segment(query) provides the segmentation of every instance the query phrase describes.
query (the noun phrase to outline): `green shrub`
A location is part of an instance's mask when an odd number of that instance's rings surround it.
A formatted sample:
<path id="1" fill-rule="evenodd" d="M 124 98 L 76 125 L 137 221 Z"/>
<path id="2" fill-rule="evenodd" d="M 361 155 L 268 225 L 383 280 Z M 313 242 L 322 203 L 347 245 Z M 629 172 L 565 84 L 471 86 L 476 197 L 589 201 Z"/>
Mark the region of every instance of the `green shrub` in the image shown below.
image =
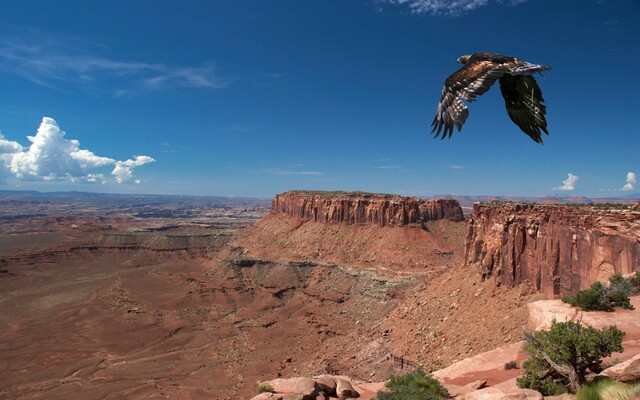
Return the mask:
<path id="1" fill-rule="evenodd" d="M 610 286 L 610 291 L 620 291 L 624 293 L 628 296 L 636 294 L 637 291 L 634 283 L 633 278 L 625 278 L 620 274 L 616 274 L 609 278 Z"/>
<path id="2" fill-rule="evenodd" d="M 274 389 L 270 384 L 266 383 L 260 383 L 256 389 L 256 394 L 258 394 L 266 392 L 274 392 Z"/>
<path id="3" fill-rule="evenodd" d="M 388 391 L 379 391 L 376 396 L 380 400 L 442 400 L 449 399 L 449 394 L 445 388 L 436 380 L 419 368 L 413 372 L 400 376 L 392 376 L 390 380 L 386 385 Z"/>
<path id="4" fill-rule="evenodd" d="M 610 299 L 608 295 L 608 289 L 600 282 L 596 282 L 588 289 L 577 292 L 574 296 L 565 296 L 564 301 L 582 309 L 585 311 L 612 311 L 613 307 Z"/>
<path id="5" fill-rule="evenodd" d="M 634 309 L 633 305 L 630 302 L 629 296 L 622 291 L 610 291 L 609 296 L 611 302 L 614 306 L 621 307 L 625 309 Z"/>
<path id="6" fill-rule="evenodd" d="M 517 387 L 531 389 L 539 392 L 544 396 L 555 396 L 567 393 L 567 387 L 569 380 L 564 376 L 550 369 L 548 364 L 540 361 L 534 358 L 530 358 L 522 363 L 522 367 L 524 370 L 524 375 L 516 379 Z"/>
<path id="7" fill-rule="evenodd" d="M 516 361 L 510 361 L 506 363 L 505 362 L 504 369 L 506 370 L 515 369 L 517 368 L 517 364 Z"/>
<path id="8" fill-rule="evenodd" d="M 526 342 L 524 348 L 530 357 L 523 365 L 525 375 L 517 380 L 518 387 L 529 388 L 540 391 L 544 395 L 553 395 L 558 385 L 563 385 L 572 391 L 576 391 L 587 382 L 587 372 L 598 372 L 602 370 L 602 358 L 610 356 L 614 351 L 623 352 L 622 344 L 623 332 L 613 326 L 600 330 L 573 322 L 558 323 L 554 320 L 549 331 L 536 331 L 525 334 Z"/>
<path id="9" fill-rule="evenodd" d="M 632 280 L 624 278 L 618 273 L 610 278 L 610 288 L 605 287 L 602 283 L 596 282 L 588 289 L 580 291 L 571 296 L 566 296 L 562 299 L 564 302 L 580 308 L 585 311 L 613 311 L 614 307 L 621 307 L 627 309 L 633 309 L 628 295 L 637 293 Z"/>

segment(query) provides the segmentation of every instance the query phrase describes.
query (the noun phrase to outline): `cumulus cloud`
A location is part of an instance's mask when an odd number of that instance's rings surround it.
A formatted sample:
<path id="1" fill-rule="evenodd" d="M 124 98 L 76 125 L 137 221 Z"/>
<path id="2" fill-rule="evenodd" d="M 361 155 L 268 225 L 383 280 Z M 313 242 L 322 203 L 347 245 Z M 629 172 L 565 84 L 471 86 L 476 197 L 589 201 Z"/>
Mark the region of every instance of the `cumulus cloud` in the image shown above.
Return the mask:
<path id="1" fill-rule="evenodd" d="M 133 176 L 133 168 L 149 163 L 156 161 L 152 158 L 147 156 L 137 156 L 133 159 L 131 159 L 124 161 L 115 161 L 115 167 L 112 172 L 115 178 L 118 183 L 128 182 L 132 180 Z M 140 180 L 133 181 L 137 184 L 140 184 Z"/>
<path id="2" fill-rule="evenodd" d="M 390 4 L 405 5 L 415 14 L 445 15 L 452 16 L 458 16 L 464 13 L 487 5 L 490 0 L 384 0 L 382 1 Z M 496 0 L 498 4 L 514 5 L 521 4 L 527 0 Z"/>
<path id="3" fill-rule="evenodd" d="M 626 191 L 630 191 L 634 189 L 637 182 L 636 178 L 636 174 L 633 172 L 628 172 L 626 178 L 626 183 L 621 190 Z"/>
<path id="4" fill-rule="evenodd" d="M 554 187 L 553 190 L 557 190 L 570 191 L 575 190 L 575 188 L 576 184 L 579 179 L 580 178 L 572 173 L 568 173 L 568 176 L 566 180 L 562 181 L 563 185 L 563 186 L 558 187 Z"/>
<path id="5" fill-rule="evenodd" d="M 79 141 L 65 138 L 65 134 L 54 119 L 48 117 L 44 117 L 35 136 L 26 137 L 32 143 L 27 149 L 17 142 L 7 140 L 0 134 L 0 180 L 5 180 L 9 177 L 13 177 L 19 180 L 42 180 L 46 181 L 63 180 L 75 183 L 81 182 L 106 184 L 108 181 L 104 174 L 97 172 L 88 172 L 94 169 L 114 165 L 112 173 L 116 182 L 121 183 L 131 181 L 133 177 L 133 169 L 156 160 L 147 156 L 136 156 L 133 160 L 119 161 L 112 158 L 99 156 L 88 150 L 80 148 Z"/>

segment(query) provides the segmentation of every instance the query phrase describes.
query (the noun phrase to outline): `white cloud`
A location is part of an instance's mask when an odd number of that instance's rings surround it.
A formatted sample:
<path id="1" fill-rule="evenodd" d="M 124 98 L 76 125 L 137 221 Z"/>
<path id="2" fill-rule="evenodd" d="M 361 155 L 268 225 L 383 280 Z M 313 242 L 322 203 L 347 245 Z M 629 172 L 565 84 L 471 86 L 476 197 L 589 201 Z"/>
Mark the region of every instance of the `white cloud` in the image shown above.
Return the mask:
<path id="1" fill-rule="evenodd" d="M 636 175 L 634 172 L 628 172 L 626 178 L 626 183 L 621 190 L 626 191 L 630 191 L 634 189 L 636 187 L 634 186 L 637 182 Z"/>
<path id="2" fill-rule="evenodd" d="M 63 180 L 73 183 L 95 183 L 106 184 L 108 181 L 103 173 L 87 171 L 115 164 L 113 173 L 116 182 L 120 183 L 128 181 L 133 177 L 133 168 L 155 161 L 152 157 L 144 156 L 138 156 L 133 159 L 124 161 L 118 161 L 112 158 L 99 156 L 88 150 L 80 148 L 80 141 L 65 139 L 65 134 L 53 118 L 44 117 L 35 136 L 26 137 L 32 143 L 28 148 L 22 147 L 19 143 L 7 140 L 0 134 L 0 180 L 4 181 L 11 176 L 19 180 L 36 180 L 50 181 Z"/>
<path id="3" fill-rule="evenodd" d="M 106 165 L 110 165 L 115 164 L 116 160 L 110 158 L 97 156 L 89 150 L 78 150 L 70 154 L 72 158 L 79 162 L 82 169 L 101 167 Z"/>
<path id="4" fill-rule="evenodd" d="M 487 5 L 490 0 L 381 0 L 390 4 L 405 5 L 415 14 L 445 15 L 452 16 L 458 16 L 464 13 Z M 528 0 L 497 0 L 498 4 L 515 5 L 520 4 Z"/>
<path id="5" fill-rule="evenodd" d="M 580 178 L 572 173 L 568 173 L 568 177 L 567 179 L 563 181 L 563 186 L 558 187 L 554 187 L 553 190 L 557 190 L 570 191 L 575 190 L 575 186 L 577 182 Z"/>
<path id="6" fill-rule="evenodd" d="M 19 143 L 5 139 L 3 135 L 0 132 L 0 155 L 5 154 L 9 154 L 16 153 L 22 151 L 22 147 Z"/>
<path id="7" fill-rule="evenodd" d="M 116 60 L 92 54 L 100 46 L 71 38 L 57 38 L 52 35 L 36 30 L 32 30 L 19 37 L 0 37 L 0 64 L 2 68 L 18 75 L 36 84 L 47 87 L 54 87 L 61 82 L 70 83 L 95 92 L 110 92 L 114 97 L 130 96 L 141 90 L 160 89 L 171 87 L 212 88 L 227 87 L 231 80 L 221 78 L 216 72 L 214 63 L 208 62 L 201 66 L 172 66 L 160 63 L 150 63 L 127 60 Z"/>
<path id="8" fill-rule="evenodd" d="M 133 169 L 137 167 L 148 163 L 155 162 L 153 158 L 146 156 L 137 156 L 133 159 L 131 159 L 124 161 L 116 161 L 115 166 L 111 174 L 115 176 L 115 178 L 118 183 L 122 183 L 131 181 L 133 177 Z M 141 182 L 136 179 L 135 183 L 139 184 Z"/>

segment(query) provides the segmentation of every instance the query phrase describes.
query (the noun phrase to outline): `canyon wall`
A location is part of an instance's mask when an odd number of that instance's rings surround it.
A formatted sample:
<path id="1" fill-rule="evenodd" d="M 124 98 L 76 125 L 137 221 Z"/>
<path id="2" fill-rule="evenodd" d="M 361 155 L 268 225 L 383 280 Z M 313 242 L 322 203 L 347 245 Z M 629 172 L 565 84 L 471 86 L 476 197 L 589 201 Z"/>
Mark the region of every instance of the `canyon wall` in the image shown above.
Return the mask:
<path id="1" fill-rule="evenodd" d="M 459 203 L 455 200 L 450 199 L 426 200 L 396 195 L 374 194 L 358 192 L 328 192 L 290 191 L 276 195 L 272 202 L 272 213 L 282 213 L 294 217 L 317 222 L 331 223 L 364 224 L 383 226 L 405 226 L 411 224 L 419 224 L 429 221 L 443 219 L 454 221 L 462 221 L 464 217 Z"/>
<path id="2" fill-rule="evenodd" d="M 526 280 L 533 284 L 535 288 L 549 297 L 566 295 L 588 287 L 596 280 L 606 281 L 614 273 L 628 274 L 640 270 L 640 211 L 637 206 L 627 209 L 607 210 L 599 207 L 521 204 L 508 203 L 501 205 L 489 205 L 476 204 L 468 224 L 465 254 L 465 265 L 470 268 L 476 268 L 484 279 L 495 278 L 498 282 L 512 287 Z"/>

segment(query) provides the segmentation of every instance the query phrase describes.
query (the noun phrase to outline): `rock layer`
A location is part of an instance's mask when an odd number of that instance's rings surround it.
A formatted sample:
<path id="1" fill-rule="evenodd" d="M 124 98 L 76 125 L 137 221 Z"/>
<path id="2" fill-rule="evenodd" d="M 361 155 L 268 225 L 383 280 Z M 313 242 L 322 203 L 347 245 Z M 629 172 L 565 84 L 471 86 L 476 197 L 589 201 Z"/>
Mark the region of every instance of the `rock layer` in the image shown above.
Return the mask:
<path id="1" fill-rule="evenodd" d="M 374 194 L 358 192 L 328 192 L 291 191 L 276 195 L 272 202 L 272 213 L 282 213 L 294 217 L 316 222 L 356 224 L 369 224 L 381 226 L 403 226 L 411 224 L 420 224 L 428 221 L 444 219 L 452 221 L 462 221 L 464 217 L 459 203 L 452 199 L 427 200 L 396 195 Z"/>
<path id="2" fill-rule="evenodd" d="M 479 269 L 483 280 L 493 277 L 499 282 L 512 287 L 527 279 L 535 288 L 549 297 L 570 294 L 587 287 L 596 280 L 604 281 L 614 273 L 628 274 L 640 269 L 640 212 L 633 208 L 624 210 L 607 210 L 599 207 L 522 204 L 507 203 L 502 205 L 476 204 L 468 224 L 465 255 L 465 266 Z"/>

